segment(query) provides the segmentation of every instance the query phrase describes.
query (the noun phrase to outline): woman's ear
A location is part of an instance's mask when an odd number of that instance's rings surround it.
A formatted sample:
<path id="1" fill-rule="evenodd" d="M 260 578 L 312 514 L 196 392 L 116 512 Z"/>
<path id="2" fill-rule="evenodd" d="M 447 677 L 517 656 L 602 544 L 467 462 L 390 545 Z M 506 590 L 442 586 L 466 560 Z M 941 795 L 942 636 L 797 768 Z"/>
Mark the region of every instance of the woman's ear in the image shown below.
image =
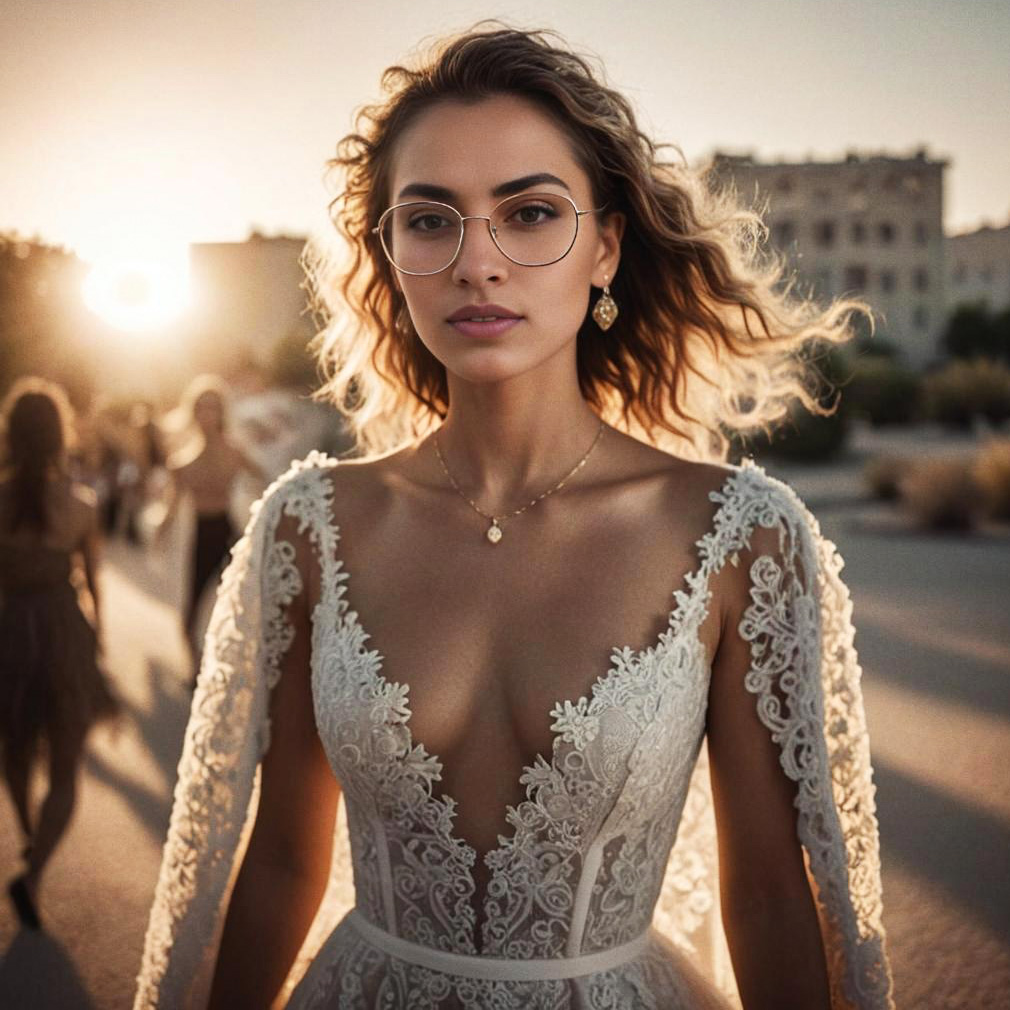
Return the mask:
<path id="1" fill-rule="evenodd" d="M 601 218 L 598 225 L 599 249 L 591 280 L 593 286 L 602 288 L 615 276 L 620 261 L 621 245 L 626 223 L 625 215 L 620 212 L 613 212 Z"/>

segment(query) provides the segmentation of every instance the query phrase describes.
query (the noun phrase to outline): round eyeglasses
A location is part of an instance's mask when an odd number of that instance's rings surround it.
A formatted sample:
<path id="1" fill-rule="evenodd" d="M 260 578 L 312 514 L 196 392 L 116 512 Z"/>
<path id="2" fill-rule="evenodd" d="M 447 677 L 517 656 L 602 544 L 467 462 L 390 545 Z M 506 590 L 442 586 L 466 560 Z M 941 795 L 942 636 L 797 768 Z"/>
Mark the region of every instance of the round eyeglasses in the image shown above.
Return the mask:
<path id="1" fill-rule="evenodd" d="M 501 200 L 488 215 L 461 215 L 452 205 L 431 201 L 410 202 L 394 205 L 385 211 L 372 231 L 378 234 L 385 254 L 395 269 L 404 274 L 421 276 L 439 273 L 453 264 L 462 249 L 465 221 L 485 220 L 494 244 L 510 261 L 523 266 L 547 266 L 564 258 L 575 244 L 581 215 L 596 213 L 604 208 L 579 210 L 570 197 L 549 193 L 524 193 Z"/>

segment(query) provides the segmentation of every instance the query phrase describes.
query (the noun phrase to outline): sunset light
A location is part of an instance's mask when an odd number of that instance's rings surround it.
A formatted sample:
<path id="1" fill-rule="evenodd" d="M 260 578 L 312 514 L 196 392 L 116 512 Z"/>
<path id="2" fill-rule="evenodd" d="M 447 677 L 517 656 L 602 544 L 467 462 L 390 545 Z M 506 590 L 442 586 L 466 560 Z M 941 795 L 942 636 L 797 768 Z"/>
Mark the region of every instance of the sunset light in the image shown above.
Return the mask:
<path id="1" fill-rule="evenodd" d="M 188 255 L 184 252 L 171 257 L 154 258 L 147 256 L 102 258 L 95 262 L 83 285 L 84 300 L 89 309 L 116 328 L 129 333 L 139 333 L 155 331 L 178 319 L 190 305 L 190 281 Z"/>

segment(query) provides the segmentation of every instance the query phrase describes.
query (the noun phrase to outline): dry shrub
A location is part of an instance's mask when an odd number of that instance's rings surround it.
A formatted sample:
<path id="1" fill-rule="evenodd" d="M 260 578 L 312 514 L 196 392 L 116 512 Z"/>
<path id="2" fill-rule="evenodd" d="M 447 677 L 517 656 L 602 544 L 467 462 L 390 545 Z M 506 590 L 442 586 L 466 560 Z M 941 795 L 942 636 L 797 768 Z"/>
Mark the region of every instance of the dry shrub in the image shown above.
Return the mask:
<path id="1" fill-rule="evenodd" d="M 873 497 L 885 501 L 894 501 L 900 497 L 900 483 L 912 464 L 907 458 L 888 454 L 883 454 L 871 458 L 864 466 L 863 477 Z"/>
<path id="2" fill-rule="evenodd" d="M 930 418 L 946 425 L 957 427 L 969 427 L 978 416 L 994 424 L 1001 424 L 1010 417 L 1010 367 L 1000 362 L 983 358 L 977 358 L 970 361 L 954 360 L 936 372 L 927 375 L 923 381 L 923 392 L 927 413 Z"/>
<path id="3" fill-rule="evenodd" d="M 972 473 L 975 482 L 981 494 L 985 513 L 993 519 L 1010 520 L 1010 438 L 995 438 L 983 445 L 976 457 Z"/>
<path id="4" fill-rule="evenodd" d="M 980 511 L 980 494 L 972 473 L 972 464 L 969 460 L 936 459 L 917 462 L 910 466 L 900 482 L 900 496 L 918 524 L 928 529 L 945 530 L 968 530 L 974 526 Z"/>

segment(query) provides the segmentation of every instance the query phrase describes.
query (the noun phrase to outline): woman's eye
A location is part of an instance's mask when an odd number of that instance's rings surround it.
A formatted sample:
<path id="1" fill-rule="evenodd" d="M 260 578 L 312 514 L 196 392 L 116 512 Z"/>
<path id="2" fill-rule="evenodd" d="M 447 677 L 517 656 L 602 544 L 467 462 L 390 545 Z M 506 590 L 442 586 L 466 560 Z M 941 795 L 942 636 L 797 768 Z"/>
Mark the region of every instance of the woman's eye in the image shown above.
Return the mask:
<path id="1" fill-rule="evenodd" d="M 522 225 L 533 225 L 541 223 L 556 216 L 555 212 L 550 206 L 542 204 L 528 204 L 517 209 L 511 216 L 512 220 Z"/>
<path id="2" fill-rule="evenodd" d="M 447 226 L 448 222 L 445 218 L 440 215 L 429 213 L 420 215 L 412 219 L 409 223 L 409 227 L 413 230 L 425 232 L 431 232 Z"/>

